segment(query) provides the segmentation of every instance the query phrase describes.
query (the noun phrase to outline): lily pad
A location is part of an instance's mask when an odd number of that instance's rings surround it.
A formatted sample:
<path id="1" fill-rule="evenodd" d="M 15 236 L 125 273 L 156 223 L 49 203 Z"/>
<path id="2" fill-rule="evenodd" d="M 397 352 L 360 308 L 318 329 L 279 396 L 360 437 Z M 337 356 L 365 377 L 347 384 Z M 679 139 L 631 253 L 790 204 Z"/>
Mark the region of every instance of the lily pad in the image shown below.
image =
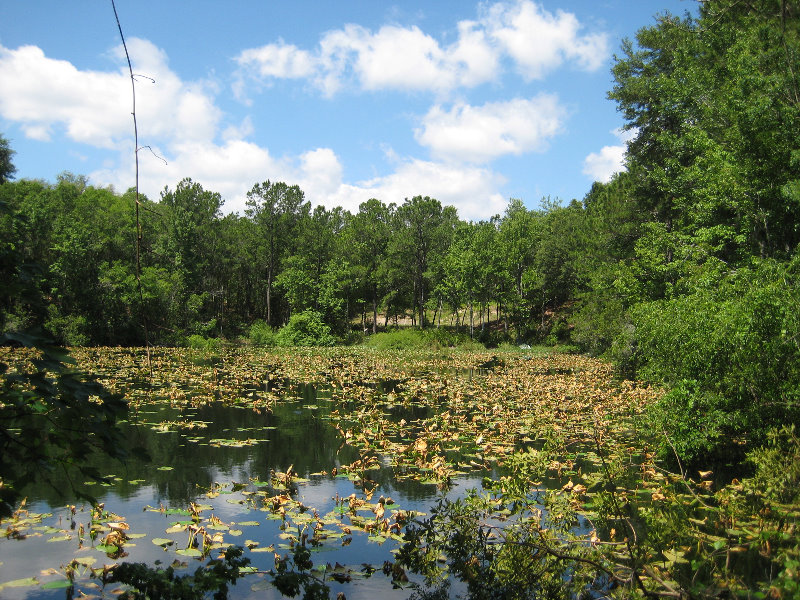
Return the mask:
<path id="1" fill-rule="evenodd" d="M 63 589 L 71 587 L 74 583 L 68 579 L 60 579 L 45 583 L 40 587 L 43 589 Z"/>
<path id="2" fill-rule="evenodd" d="M 187 528 L 186 527 L 185 525 L 181 525 L 179 524 L 180 525 L 175 525 L 170 527 L 165 530 L 166 533 L 178 533 L 183 531 Z"/>
<path id="3" fill-rule="evenodd" d="M 34 577 L 28 577 L 30 578 L 18 579 L 6 582 L 0 584 L 0 590 L 7 588 L 25 587 L 38 585 L 40 583 Z"/>
<path id="4" fill-rule="evenodd" d="M 151 540 L 153 544 L 161 546 L 168 546 L 174 544 L 174 540 L 166 538 L 154 538 Z"/>

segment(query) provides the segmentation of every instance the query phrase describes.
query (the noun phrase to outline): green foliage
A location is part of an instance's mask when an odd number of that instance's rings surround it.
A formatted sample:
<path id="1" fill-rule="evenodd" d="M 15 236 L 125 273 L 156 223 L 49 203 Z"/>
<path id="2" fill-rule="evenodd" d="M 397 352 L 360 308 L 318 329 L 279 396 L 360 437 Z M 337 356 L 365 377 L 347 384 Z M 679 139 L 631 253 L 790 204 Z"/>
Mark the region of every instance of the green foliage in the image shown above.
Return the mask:
<path id="1" fill-rule="evenodd" d="M 88 325 L 87 318 L 83 315 L 62 315 L 58 314 L 56 307 L 51 305 L 48 309 L 49 317 L 45 324 L 46 329 L 51 332 L 58 342 L 68 346 L 84 346 L 89 344 L 91 340 L 88 334 Z"/>
<path id="2" fill-rule="evenodd" d="M 200 350 L 209 351 L 219 350 L 222 341 L 218 338 L 207 338 L 198 334 L 194 334 L 187 337 L 186 342 L 187 347 Z"/>
<path id="3" fill-rule="evenodd" d="M 288 323 L 277 332 L 275 339 L 278 346 L 333 346 L 337 340 L 331 333 L 330 327 L 324 322 L 321 314 L 312 310 L 307 310 L 292 315 Z"/>
<path id="4" fill-rule="evenodd" d="M 430 512 L 430 517 L 407 527 L 404 545 L 398 554 L 398 563 L 424 576 L 427 589 L 418 590 L 417 598 L 442 598 L 449 586 L 448 575 L 465 583 L 469 600 L 499 599 L 569 598 L 591 590 L 600 591 L 605 582 L 596 572 L 600 564 L 593 561 L 594 551 L 589 545 L 571 544 L 569 531 L 575 524 L 575 513 L 562 495 L 548 495 L 545 499 L 498 490 L 481 496 L 473 489 L 466 498 L 453 501 L 442 500 Z M 502 528 L 490 525 L 489 514 L 506 521 L 506 515 L 513 515 Z M 535 508 L 536 502 L 544 500 L 547 510 L 546 514 Z"/>
<path id="5" fill-rule="evenodd" d="M 752 485 L 757 489 L 762 491 L 766 498 L 772 501 L 786 504 L 791 503 L 796 504 L 800 502 L 800 439 L 797 434 L 796 425 L 792 424 L 770 430 L 767 435 L 767 443 L 764 447 L 751 451 L 748 455 L 748 461 L 755 466 L 756 472 L 752 480 Z"/>
<path id="6" fill-rule="evenodd" d="M 57 346 L 40 330 L 34 327 L 10 331 L 5 309 L 15 303 L 23 304 L 32 314 L 45 314 L 45 302 L 37 286 L 36 275 L 42 271 L 34 265 L 24 263 L 18 247 L 0 244 L 0 262 L 5 280 L 0 295 L 0 317 L 5 330 L 0 336 L 0 346 L 15 346 L 13 353 L 19 353 L 16 368 L 0 361 L 0 517 L 10 514 L 24 484 L 47 476 L 53 469 L 62 468 L 69 474 L 80 473 L 86 478 L 103 479 L 97 470 L 87 466 L 87 458 L 97 451 L 112 458 L 123 459 L 129 450 L 117 422 L 127 417 L 128 405 L 121 395 L 111 393 L 93 377 L 74 368 L 74 361 L 65 350 Z M 0 201 L 0 217 L 11 217 L 12 226 L 23 226 L 21 216 L 8 212 L 8 206 Z"/>
<path id="7" fill-rule="evenodd" d="M 386 350 L 419 349 L 437 349 L 457 347 L 466 350 L 484 349 L 483 345 L 472 339 L 468 334 L 451 331 L 445 328 L 431 328 L 426 330 L 408 329 L 397 329 L 372 335 L 365 340 L 365 346 Z"/>
<path id="8" fill-rule="evenodd" d="M 328 600 L 330 590 L 327 585 L 315 577 L 311 572 L 313 565 L 310 550 L 303 544 L 297 544 L 293 549 L 292 554 L 278 559 L 276 554 L 275 569 L 271 573 L 273 577 L 272 583 L 283 596 L 294 597 L 302 593 L 304 600 Z"/>
<path id="9" fill-rule="evenodd" d="M 365 341 L 366 346 L 384 350 L 418 349 L 427 347 L 428 343 L 424 336 L 417 330 L 409 329 L 399 329 L 390 331 L 378 333 L 370 336 Z"/>
<path id="10" fill-rule="evenodd" d="M 129 449 L 116 423 L 127 416 L 128 404 L 121 395 L 109 393 L 95 378 L 72 368 L 74 362 L 65 351 L 35 332 L 4 334 L 0 339 L 1 344 L 15 343 L 32 349 L 29 368 L 16 370 L 0 362 L 0 424 L 0 451 L 4 459 L 0 463 L 0 516 L 9 515 L 24 483 L 48 477 L 48 472 L 58 468 L 81 473 L 84 478 L 103 479 L 97 470 L 87 466 L 87 458 L 95 452 L 100 452 L 112 458 L 124 459 Z"/>
<path id="11" fill-rule="evenodd" d="M 228 596 L 228 584 L 234 584 L 242 576 L 241 569 L 249 565 L 250 560 L 242 557 L 243 551 L 242 547 L 228 547 L 220 559 L 213 559 L 205 565 L 198 567 L 193 574 L 177 576 L 172 566 L 165 568 L 154 568 L 142 563 L 134 563 L 124 562 L 115 566 L 107 573 L 103 573 L 103 584 L 115 583 L 127 585 L 133 588 L 123 592 L 119 597 L 123 600 L 157 600 L 161 599 L 194 600 L 202 600 L 212 594 L 215 600 L 225 600 Z"/>
<path id="12" fill-rule="evenodd" d="M 10 146 L 8 141 L 4 136 L 0 135 L 0 185 L 13 178 L 16 168 L 12 162 L 12 158 L 15 152 Z"/>
<path id="13" fill-rule="evenodd" d="M 708 453 L 730 451 L 732 443 L 763 443 L 768 429 L 783 423 L 795 423 L 800 415 L 800 283 L 797 258 L 791 265 L 784 265 L 769 261 L 758 262 L 752 269 L 742 268 L 717 284 L 701 288 L 686 296 L 637 305 L 631 312 L 635 328 L 631 341 L 635 349 L 631 357 L 632 366 L 640 375 L 675 387 L 652 411 L 659 431 L 665 431 L 683 459 L 694 460 Z"/>
<path id="14" fill-rule="evenodd" d="M 258 320 L 252 324 L 249 330 L 249 340 L 254 346 L 261 347 L 272 347 L 277 346 L 276 333 L 264 320 Z"/>

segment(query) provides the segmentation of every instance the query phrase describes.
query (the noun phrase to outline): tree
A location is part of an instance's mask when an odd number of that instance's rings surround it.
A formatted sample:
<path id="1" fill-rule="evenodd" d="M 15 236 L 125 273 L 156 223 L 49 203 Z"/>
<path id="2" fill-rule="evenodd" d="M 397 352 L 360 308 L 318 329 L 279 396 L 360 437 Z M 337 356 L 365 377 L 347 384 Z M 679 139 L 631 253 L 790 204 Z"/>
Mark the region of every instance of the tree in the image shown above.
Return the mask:
<path id="1" fill-rule="evenodd" d="M 64 469 L 69 474 L 80 473 L 83 477 L 102 478 L 98 471 L 86 465 L 87 458 L 96 450 L 114 458 L 124 458 L 127 451 L 118 421 L 126 417 L 128 407 L 121 395 L 111 394 L 98 381 L 73 367 L 74 362 L 64 350 L 54 345 L 36 325 L 17 327 L 8 322 L 5 308 L 13 302 L 25 303 L 33 313 L 43 314 L 45 302 L 38 287 L 34 283 L 40 266 L 26 262 L 22 253 L 12 244 L 0 243 L 0 264 L 4 284 L 0 290 L 0 322 L 3 330 L 0 334 L 0 344 L 30 347 L 36 351 L 28 355 L 21 352 L 18 360 L 30 363 L 26 368 L 11 369 L 9 364 L 0 361 L 0 456 L 0 517 L 10 515 L 25 483 L 47 476 L 48 471 L 58 468 Z M 0 201 L 0 220 L 7 232 L 22 229 L 23 217 L 11 210 L 7 203 Z"/>
<path id="2" fill-rule="evenodd" d="M 163 249 L 171 271 L 178 273 L 181 288 L 173 292 L 183 310 L 175 326 L 181 333 L 186 332 L 207 335 L 218 328 L 217 319 L 219 307 L 215 299 L 221 292 L 223 277 L 218 260 L 220 239 L 219 226 L 223 201 L 218 193 L 206 190 L 199 184 L 186 177 L 178 183 L 174 191 L 167 188 L 162 192 L 160 206 L 164 214 L 166 230 Z"/>
<path id="3" fill-rule="evenodd" d="M 504 289 L 503 301 L 510 308 L 512 324 L 520 325 L 531 308 L 525 304 L 528 294 L 526 283 L 530 278 L 529 272 L 532 268 L 541 234 L 541 213 L 529 211 L 519 199 L 511 199 L 507 207 L 498 232 L 498 244 L 503 260 L 503 271 L 505 281 L 501 284 Z"/>
<path id="4" fill-rule="evenodd" d="M 650 217 L 639 225 L 640 234 L 613 283 L 628 312 L 629 325 L 620 331 L 612 348 L 620 366 L 672 388 L 651 413 L 657 431 L 667 432 L 671 440 L 662 450 L 683 460 L 703 460 L 712 454 L 729 457 L 765 440 L 770 427 L 797 422 L 796 359 L 797 254 L 800 230 L 800 3 L 790 0 L 751 2 L 708 0 L 701 3 L 698 19 L 661 16 L 655 26 L 639 30 L 636 47 L 628 41 L 614 68 L 615 87 L 611 92 L 636 135 L 628 147 L 627 161 L 634 199 Z"/>
<path id="5" fill-rule="evenodd" d="M 419 328 L 425 328 L 425 305 L 431 285 L 431 268 L 436 260 L 441 260 L 448 247 L 458 220 L 457 213 L 453 207 L 443 207 L 439 201 L 428 197 L 416 196 L 407 201 L 397 209 L 396 216 L 397 228 L 388 250 L 398 259 L 398 264 L 412 284 L 412 314 L 419 313 Z"/>
<path id="6" fill-rule="evenodd" d="M 9 141 L 4 136 L 0 134 L 0 185 L 14 178 L 14 174 L 17 170 L 11 159 L 16 152 L 10 147 Z"/>
<path id="7" fill-rule="evenodd" d="M 371 304 L 372 312 L 372 332 L 377 333 L 377 321 L 378 307 L 384 296 L 388 287 L 386 281 L 387 268 L 385 264 L 390 237 L 393 218 L 396 207 L 392 204 L 387 205 L 375 198 L 360 204 L 358 213 L 349 218 L 340 236 L 340 252 L 345 255 L 351 264 L 363 290 L 365 300 Z"/>
<path id="8" fill-rule="evenodd" d="M 800 241 L 800 160 L 800 141 L 800 99 L 797 76 L 800 71 L 800 8 L 797 2 L 738 3 L 727 0 L 710 0 L 701 4 L 699 20 L 662 15 L 655 26 L 641 29 L 637 35 L 637 47 L 627 41 L 613 69 L 615 85 L 609 95 L 618 105 L 636 136 L 629 144 L 627 160 L 639 202 L 650 210 L 655 220 L 664 225 L 667 263 L 677 259 L 690 266 L 714 256 L 729 263 L 746 259 L 754 250 L 761 256 L 787 256 Z"/>
<path id="9" fill-rule="evenodd" d="M 275 279 L 281 267 L 283 257 L 291 255 L 296 242 L 296 237 L 301 219 L 310 212 L 310 203 L 305 201 L 303 192 L 297 185 L 290 186 L 285 183 L 266 181 L 254 186 L 247 195 L 247 207 L 244 214 L 256 224 L 257 236 L 257 259 L 262 268 L 266 286 L 265 290 L 266 320 L 268 324 L 274 325 L 273 294 Z"/>

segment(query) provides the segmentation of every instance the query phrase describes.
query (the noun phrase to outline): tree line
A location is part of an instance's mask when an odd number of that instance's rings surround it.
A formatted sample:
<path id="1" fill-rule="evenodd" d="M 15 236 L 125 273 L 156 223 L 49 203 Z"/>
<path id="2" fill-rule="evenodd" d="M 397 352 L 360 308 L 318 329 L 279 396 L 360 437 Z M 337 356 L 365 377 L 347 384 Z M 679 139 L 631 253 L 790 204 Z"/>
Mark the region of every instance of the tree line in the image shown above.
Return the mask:
<path id="1" fill-rule="evenodd" d="M 554 204 L 542 210 L 528 210 L 520 200 L 511 200 L 504 215 L 480 223 L 459 220 L 456 209 L 429 197 L 416 196 L 397 206 L 373 198 L 361 204 L 357 213 L 311 205 L 297 185 L 268 181 L 252 186 L 244 214 L 222 214 L 222 196 L 186 178 L 173 189 L 166 187 L 157 203 L 140 196 L 142 219 L 141 281 L 144 310 L 155 343 L 179 344 L 190 334 L 236 338 L 258 319 L 276 328 L 286 323 L 291 315 L 313 309 L 342 338 L 352 329 L 377 331 L 406 318 L 419 328 L 447 325 L 488 335 L 488 324 L 528 341 L 536 336 L 545 315 L 568 298 L 575 279 L 566 251 L 553 238 L 584 210 L 577 202 L 567 208 Z M 55 183 L 25 180 L 3 183 L 0 197 L 9 209 L 3 224 L 7 240 L 17 240 L 23 262 L 44 265 L 33 282 L 48 301 L 47 315 L 31 315 L 24 304 L 10 300 L 4 311 L 5 327 L 29 326 L 37 317 L 60 342 L 69 345 L 142 345 L 145 341 L 140 312 L 134 259 L 136 237 L 133 193 L 117 194 L 112 189 L 89 186 L 85 177 L 63 173 Z"/>
<path id="2" fill-rule="evenodd" d="M 133 257 L 136 239 L 133 193 L 88 186 L 86 178 L 65 173 L 54 183 L 13 179 L 8 144 L 4 140 L 0 233 L 5 253 L 0 275 L 8 282 L 19 276 L 14 261 L 42 266 L 28 282 L 46 301 L 46 310 L 33 311 L 20 296 L 4 295 L 0 315 L 4 332 L 40 323 L 64 344 L 143 344 L 145 317 L 154 343 L 179 344 L 189 335 L 236 337 L 258 320 L 277 328 L 298 314 L 313 310 L 342 340 L 386 328 L 406 316 L 415 327 L 455 327 L 490 345 L 504 340 L 569 344 L 585 352 L 612 358 L 621 372 L 664 383 L 671 391 L 654 411 L 673 452 L 690 460 L 763 439 L 771 426 L 796 421 L 800 390 L 800 71 L 800 3 L 788 0 L 749 2 L 709 0 L 700 4 L 698 17 L 663 15 L 624 44 L 615 61 L 610 98 L 616 101 L 633 136 L 626 155 L 626 170 L 607 183 L 595 183 L 582 199 L 564 203 L 545 199 L 535 210 L 512 198 L 503 214 L 480 222 L 460 220 L 456 210 L 422 194 L 397 205 L 370 198 L 355 213 L 311 205 L 298 185 L 267 181 L 253 185 L 243 214 L 222 214 L 223 197 L 188 178 L 163 191 L 157 201 L 143 198 L 141 305 Z"/>

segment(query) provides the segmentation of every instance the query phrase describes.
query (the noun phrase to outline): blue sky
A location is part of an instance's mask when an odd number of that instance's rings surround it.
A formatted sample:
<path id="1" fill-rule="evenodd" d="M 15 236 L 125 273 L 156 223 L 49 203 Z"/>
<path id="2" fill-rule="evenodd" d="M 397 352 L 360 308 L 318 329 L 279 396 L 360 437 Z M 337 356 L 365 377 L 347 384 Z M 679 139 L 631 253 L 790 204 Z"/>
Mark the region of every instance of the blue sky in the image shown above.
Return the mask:
<path id="1" fill-rule="evenodd" d="M 509 198 L 520 198 L 533 209 L 545 195 L 565 201 L 583 197 L 594 180 L 605 180 L 620 167 L 624 144 L 621 116 L 606 95 L 612 84 L 610 70 L 623 38 L 633 38 L 639 28 L 653 24 L 656 14 L 697 12 L 695 0 L 546 0 L 402 2 L 297 0 L 293 2 L 117 0 L 117 8 L 136 73 L 155 79 L 136 78 L 139 143 L 153 149 L 140 151 L 140 188 L 155 201 L 161 190 L 187 176 L 223 196 L 225 212 L 242 211 L 247 191 L 256 183 L 268 180 L 299 184 L 312 204 L 339 205 L 353 211 L 370 197 L 398 203 L 413 195 L 427 195 L 457 207 L 461 218 L 479 220 L 503 212 Z M 54 179 L 63 170 L 89 176 L 91 183 L 125 190 L 134 184 L 130 81 L 110 0 L 44 1 L 8 0 L 0 4 L 0 130 L 16 151 L 17 177 Z"/>

